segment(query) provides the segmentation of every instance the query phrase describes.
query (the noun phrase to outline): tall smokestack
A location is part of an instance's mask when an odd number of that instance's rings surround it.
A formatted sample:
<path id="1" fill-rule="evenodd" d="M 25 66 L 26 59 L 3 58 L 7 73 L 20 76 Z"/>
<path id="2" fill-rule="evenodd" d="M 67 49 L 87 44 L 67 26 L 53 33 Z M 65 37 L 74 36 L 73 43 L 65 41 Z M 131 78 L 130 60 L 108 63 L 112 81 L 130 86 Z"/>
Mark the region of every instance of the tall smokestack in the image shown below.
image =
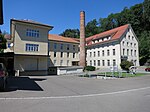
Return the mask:
<path id="1" fill-rule="evenodd" d="M 86 65 L 86 58 L 85 45 L 85 13 L 86 12 L 82 11 L 80 13 L 80 66 L 81 66 L 85 67 Z"/>

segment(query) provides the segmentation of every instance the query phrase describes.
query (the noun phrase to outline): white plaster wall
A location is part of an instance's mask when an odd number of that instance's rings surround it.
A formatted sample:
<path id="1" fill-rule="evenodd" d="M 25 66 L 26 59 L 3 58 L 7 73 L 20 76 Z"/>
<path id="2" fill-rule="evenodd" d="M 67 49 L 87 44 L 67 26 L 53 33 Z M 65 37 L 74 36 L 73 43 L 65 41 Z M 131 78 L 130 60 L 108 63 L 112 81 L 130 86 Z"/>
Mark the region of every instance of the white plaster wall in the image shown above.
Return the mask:
<path id="1" fill-rule="evenodd" d="M 87 61 L 87 65 L 90 65 L 90 61 L 92 61 L 92 66 L 94 66 L 94 60 L 96 60 L 96 66 L 94 67 L 99 68 L 111 68 L 109 67 L 113 65 L 113 59 L 114 59 L 116 60 L 116 64 L 119 68 L 120 64 L 120 60 L 121 62 L 120 57 L 120 46 L 119 42 L 115 41 L 117 42 L 111 42 L 106 44 L 93 46 L 87 49 L 87 59 L 86 57 Z M 102 66 L 102 60 L 105 60 L 105 66 Z M 107 60 L 110 60 L 110 66 L 107 65 Z M 110 54 L 111 55 L 107 56 L 107 50 L 109 50 Z M 113 55 L 113 49 L 115 49 L 115 53 L 117 54 Z M 100 66 L 98 66 L 98 60 L 100 60 Z M 105 53 L 103 57 L 102 55 L 102 51 L 104 50 L 104 54 Z M 100 51 L 100 56 L 98 56 L 98 51 Z M 90 58 L 90 52 L 92 52 L 92 56 Z M 94 52 L 96 52 L 96 56 L 94 58 Z"/>
<path id="2" fill-rule="evenodd" d="M 132 28 L 130 27 L 128 31 L 127 31 L 125 35 L 122 36 L 124 37 L 122 37 L 120 45 L 121 45 L 121 56 L 126 56 L 128 57 L 128 61 L 134 60 L 133 61 L 133 63 L 137 66 L 139 66 L 139 46 L 138 41 L 135 34 L 133 32 Z M 127 55 L 127 49 L 129 49 L 129 55 Z M 125 49 L 125 54 L 123 55 L 123 49 Z M 132 54 L 131 56 L 131 49 L 133 53 Z M 127 45 L 127 41 L 128 43 L 130 45 Z M 135 49 L 136 51 L 136 56 L 135 53 Z M 137 60 L 136 62 L 135 64 L 135 60 Z M 132 42 L 132 47 L 131 45 Z M 130 35 L 130 39 L 129 37 Z"/>

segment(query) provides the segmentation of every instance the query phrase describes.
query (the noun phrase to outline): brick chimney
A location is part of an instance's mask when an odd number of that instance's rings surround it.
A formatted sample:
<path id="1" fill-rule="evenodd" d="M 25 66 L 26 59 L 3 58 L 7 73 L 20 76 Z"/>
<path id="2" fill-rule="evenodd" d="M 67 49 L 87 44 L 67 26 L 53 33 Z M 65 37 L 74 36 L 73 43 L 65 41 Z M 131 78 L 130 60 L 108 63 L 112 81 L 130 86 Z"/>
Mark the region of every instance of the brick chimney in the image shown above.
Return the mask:
<path id="1" fill-rule="evenodd" d="M 81 66 L 85 67 L 86 65 L 86 57 L 85 44 L 85 13 L 86 12 L 82 11 L 80 13 L 80 66 Z"/>

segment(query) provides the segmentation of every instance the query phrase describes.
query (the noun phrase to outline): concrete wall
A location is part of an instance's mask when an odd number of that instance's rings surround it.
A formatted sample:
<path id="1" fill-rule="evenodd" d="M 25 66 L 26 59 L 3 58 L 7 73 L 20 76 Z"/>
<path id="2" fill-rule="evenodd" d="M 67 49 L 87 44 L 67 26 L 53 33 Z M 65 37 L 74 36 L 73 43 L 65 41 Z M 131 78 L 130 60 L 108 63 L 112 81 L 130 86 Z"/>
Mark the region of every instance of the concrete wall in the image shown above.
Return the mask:
<path id="1" fill-rule="evenodd" d="M 48 69 L 47 65 L 48 47 L 48 33 L 50 29 L 50 27 L 38 25 L 39 24 L 34 24 L 26 23 L 18 21 L 12 21 L 11 28 L 11 33 L 13 40 L 14 44 L 13 51 L 15 55 L 14 58 L 14 69 L 17 70 L 23 71 L 34 70 L 46 70 Z M 26 51 L 26 44 L 37 44 L 38 46 L 38 51 Z M 27 35 L 27 29 L 29 29 L 39 31 L 39 35 L 38 37 L 28 36 Z"/>
<path id="2" fill-rule="evenodd" d="M 15 22 L 17 23 L 12 23 L 15 24 L 15 28 L 14 26 L 15 29 L 13 33 L 15 33 L 12 35 L 16 36 L 14 38 L 14 53 L 17 54 L 24 54 L 28 55 L 26 54 L 32 55 L 30 54 L 35 55 L 47 55 L 48 53 L 48 33 L 49 29 L 48 29 L 34 25 L 19 23 Z M 38 44 L 39 46 L 39 51 L 37 52 L 29 52 L 25 51 L 27 42 L 29 44 Z M 27 37 L 26 34 L 27 29 L 31 29 L 38 30 L 39 32 L 39 37 Z"/>
<path id="3" fill-rule="evenodd" d="M 34 71 L 41 70 L 47 70 L 48 69 L 47 64 L 47 57 L 42 57 L 34 56 L 36 57 L 30 56 L 14 56 L 14 66 L 15 70 L 23 71 L 27 71 L 34 70 Z"/>

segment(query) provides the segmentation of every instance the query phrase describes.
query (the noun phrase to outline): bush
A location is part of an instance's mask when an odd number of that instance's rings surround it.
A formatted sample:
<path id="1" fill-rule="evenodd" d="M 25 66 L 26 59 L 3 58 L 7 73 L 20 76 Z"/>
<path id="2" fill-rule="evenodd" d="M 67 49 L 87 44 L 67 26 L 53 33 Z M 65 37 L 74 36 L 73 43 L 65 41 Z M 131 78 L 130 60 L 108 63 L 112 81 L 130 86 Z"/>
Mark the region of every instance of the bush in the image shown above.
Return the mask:
<path id="1" fill-rule="evenodd" d="M 122 69 L 127 71 L 128 72 L 129 72 L 129 68 L 132 66 L 134 66 L 133 62 L 127 61 L 122 61 L 120 65 Z"/>
<path id="2" fill-rule="evenodd" d="M 87 66 L 84 68 L 84 72 L 85 70 L 88 71 L 95 71 L 97 69 L 93 66 Z"/>

